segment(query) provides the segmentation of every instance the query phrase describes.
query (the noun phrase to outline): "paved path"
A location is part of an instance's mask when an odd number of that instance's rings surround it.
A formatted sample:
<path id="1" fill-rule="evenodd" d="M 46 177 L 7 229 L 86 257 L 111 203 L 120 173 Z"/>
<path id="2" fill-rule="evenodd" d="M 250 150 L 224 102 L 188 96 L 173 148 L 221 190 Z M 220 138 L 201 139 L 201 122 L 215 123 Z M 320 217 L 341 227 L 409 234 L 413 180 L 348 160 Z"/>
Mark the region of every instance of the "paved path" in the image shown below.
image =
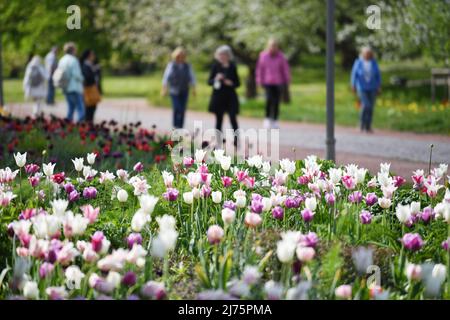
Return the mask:
<path id="1" fill-rule="evenodd" d="M 450 136 L 396 132 L 384 130 L 375 130 L 375 134 L 361 134 L 357 128 L 342 127 L 336 126 L 336 144 L 337 162 L 341 164 L 355 163 L 368 168 L 373 172 L 377 171 L 380 162 L 391 162 L 393 171 L 405 176 L 409 177 L 412 171 L 418 168 L 427 169 L 428 161 L 430 145 L 434 144 L 433 155 L 433 164 L 450 163 Z M 96 116 L 96 121 L 115 119 L 120 122 L 125 123 L 131 121 L 142 121 L 144 126 L 149 127 L 155 124 L 161 131 L 170 131 L 172 115 L 171 110 L 167 108 L 150 107 L 145 99 L 135 98 L 127 98 L 125 99 L 108 99 L 100 103 Z M 320 124 L 312 124 L 284 121 L 280 125 L 280 149 L 282 157 L 302 158 L 309 154 L 315 154 L 321 157 L 325 157 L 325 126 Z M 193 111 L 187 111 L 185 127 L 193 131 L 194 121 L 203 120 L 203 128 L 213 128 L 215 119 L 213 115 L 205 112 Z M 261 128 L 263 120 L 251 118 L 241 117 L 238 119 L 241 129 Z M 31 104 L 13 104 L 8 107 L 14 116 L 25 116 L 31 113 Z M 66 109 L 65 103 L 61 102 L 54 107 L 45 109 L 45 113 L 50 113 L 61 117 L 65 115 Z M 225 119 L 225 129 L 229 122 Z"/>

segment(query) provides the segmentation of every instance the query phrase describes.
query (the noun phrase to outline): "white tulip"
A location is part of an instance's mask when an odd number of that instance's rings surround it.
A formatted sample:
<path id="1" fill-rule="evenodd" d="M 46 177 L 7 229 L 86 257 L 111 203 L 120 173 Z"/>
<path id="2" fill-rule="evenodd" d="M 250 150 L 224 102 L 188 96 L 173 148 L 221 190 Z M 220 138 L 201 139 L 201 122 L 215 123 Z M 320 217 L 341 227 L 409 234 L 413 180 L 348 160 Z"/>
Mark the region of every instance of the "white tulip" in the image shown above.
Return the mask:
<path id="1" fill-rule="evenodd" d="M 391 205 L 391 199 L 383 197 L 378 199 L 378 203 L 381 208 L 386 209 L 390 207 Z"/>
<path id="2" fill-rule="evenodd" d="M 271 209 L 272 205 L 272 201 L 271 199 L 267 197 L 263 197 L 262 199 L 263 209 L 261 209 L 265 212 L 267 212 Z"/>
<path id="3" fill-rule="evenodd" d="M 244 208 L 246 205 L 246 197 L 244 196 L 240 196 L 236 197 L 236 206 L 239 208 Z"/>
<path id="4" fill-rule="evenodd" d="M 201 163 L 206 159 L 204 159 L 206 155 L 206 151 L 205 151 L 201 149 L 197 149 L 195 152 L 195 159 L 196 163 Z"/>
<path id="5" fill-rule="evenodd" d="M 172 173 L 165 171 L 163 171 L 162 174 L 163 180 L 166 187 L 171 187 L 174 179 L 174 177 Z"/>
<path id="6" fill-rule="evenodd" d="M 74 165 L 75 170 L 78 172 L 82 171 L 84 167 L 84 159 L 82 158 L 74 158 L 76 159 L 72 159 L 72 161 Z"/>
<path id="7" fill-rule="evenodd" d="M 186 204 L 191 204 L 193 203 L 194 195 L 192 191 L 188 191 L 190 192 L 184 192 L 183 195 L 183 199 Z"/>
<path id="8" fill-rule="evenodd" d="M 341 181 L 342 173 L 342 169 L 340 168 L 330 168 L 329 171 L 329 175 L 330 181 L 334 184 L 336 184 L 340 182 Z"/>
<path id="9" fill-rule="evenodd" d="M 263 159 L 261 155 L 256 155 L 247 159 L 247 163 L 250 167 L 254 167 L 258 169 L 262 167 L 263 163 Z"/>
<path id="10" fill-rule="evenodd" d="M 81 280 L 85 277 L 85 274 L 80 270 L 78 266 L 74 265 L 68 267 L 65 271 L 66 283 L 69 289 L 80 289 Z"/>
<path id="11" fill-rule="evenodd" d="M 23 289 L 23 294 L 25 298 L 34 300 L 39 298 L 39 291 L 38 287 L 37 282 L 33 281 L 27 281 L 24 286 Z"/>
<path id="12" fill-rule="evenodd" d="M 134 232 L 141 232 L 144 227 L 151 219 L 151 218 L 150 214 L 146 214 L 142 209 L 139 209 L 134 215 L 131 222 L 131 227 Z"/>
<path id="13" fill-rule="evenodd" d="M 222 199 L 222 192 L 220 191 L 215 191 L 211 193 L 212 199 L 213 202 L 217 204 L 221 203 Z"/>
<path id="14" fill-rule="evenodd" d="M 26 154 L 26 152 L 22 154 L 18 153 L 14 154 L 14 158 L 17 166 L 20 168 L 24 167 L 26 163 L 27 152 Z"/>
<path id="15" fill-rule="evenodd" d="M 117 288 L 120 286 L 121 282 L 121 277 L 120 273 L 119 273 L 115 271 L 110 271 L 107 276 L 106 279 L 107 282 L 115 288 Z"/>
<path id="16" fill-rule="evenodd" d="M 410 212 L 412 215 L 419 214 L 421 210 L 421 206 L 420 202 L 419 202 L 413 201 L 415 202 L 411 202 L 410 207 Z"/>
<path id="17" fill-rule="evenodd" d="M 222 170 L 226 171 L 230 169 L 231 164 L 231 160 L 232 160 L 230 156 L 224 156 L 220 159 L 220 163 Z"/>
<path id="18" fill-rule="evenodd" d="M 391 164 L 389 163 L 381 163 L 380 166 L 380 172 L 383 173 L 388 174 L 389 176 L 390 168 Z"/>
<path id="19" fill-rule="evenodd" d="M 87 156 L 87 162 L 91 165 L 93 165 L 95 163 L 96 157 L 97 155 L 94 153 L 88 153 Z"/>
<path id="20" fill-rule="evenodd" d="M 141 208 L 146 214 L 151 214 L 154 210 L 155 206 L 158 201 L 158 198 L 152 195 L 151 195 L 146 194 L 139 197 L 139 200 Z"/>
<path id="21" fill-rule="evenodd" d="M 288 263 L 292 261 L 296 248 L 296 243 L 293 242 L 288 240 L 283 239 L 283 240 L 277 242 L 277 247 L 276 251 L 278 259 L 283 263 Z"/>
<path id="22" fill-rule="evenodd" d="M 122 189 L 120 189 L 117 193 L 117 198 L 119 202 L 126 202 L 128 199 L 128 194 L 126 190 Z"/>
<path id="23" fill-rule="evenodd" d="M 266 161 L 267 162 L 263 162 L 262 167 L 262 171 L 265 173 L 269 173 L 271 169 L 271 165 L 270 162 Z"/>
<path id="24" fill-rule="evenodd" d="M 312 198 L 306 198 L 305 201 L 305 207 L 311 211 L 314 212 L 316 210 L 317 206 L 317 201 L 315 197 L 310 197 Z"/>
<path id="25" fill-rule="evenodd" d="M 56 199 L 50 202 L 50 205 L 51 203 L 53 213 L 57 216 L 62 217 L 64 216 L 67 209 L 69 203 L 67 200 L 61 199 Z"/>
<path id="26" fill-rule="evenodd" d="M 396 215 L 398 219 L 401 223 L 405 223 L 410 220 L 411 216 L 410 206 L 408 205 L 403 205 L 399 204 L 396 209 Z"/>
<path id="27" fill-rule="evenodd" d="M 285 171 L 285 172 L 289 174 L 293 174 L 294 173 L 296 169 L 295 162 L 290 160 L 286 158 L 287 159 L 280 160 L 280 165 L 281 169 Z"/>
<path id="28" fill-rule="evenodd" d="M 235 211 L 228 208 L 224 208 L 221 213 L 222 219 L 224 223 L 224 224 L 228 225 L 234 222 L 236 215 Z"/>
<path id="29" fill-rule="evenodd" d="M 216 160 L 216 161 L 220 162 L 222 158 L 223 156 L 224 158 L 224 152 L 226 152 L 222 149 L 216 149 L 218 150 L 214 150 L 214 157 Z"/>
<path id="30" fill-rule="evenodd" d="M 52 176 L 54 172 L 54 168 L 56 164 L 49 163 L 47 164 L 43 164 L 43 170 L 44 174 L 48 177 L 50 177 Z"/>

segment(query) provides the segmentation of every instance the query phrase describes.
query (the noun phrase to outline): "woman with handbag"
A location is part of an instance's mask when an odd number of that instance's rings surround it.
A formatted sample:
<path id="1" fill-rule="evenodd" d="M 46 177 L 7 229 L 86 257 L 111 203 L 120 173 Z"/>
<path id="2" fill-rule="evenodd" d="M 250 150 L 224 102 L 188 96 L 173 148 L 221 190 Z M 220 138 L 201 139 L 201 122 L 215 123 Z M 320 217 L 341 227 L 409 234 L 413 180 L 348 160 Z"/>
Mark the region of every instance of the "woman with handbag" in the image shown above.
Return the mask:
<path id="1" fill-rule="evenodd" d="M 89 122 L 93 122 L 94 115 L 96 110 L 97 106 L 101 99 L 100 71 L 100 66 L 95 62 L 97 61 L 96 56 L 93 50 L 87 49 L 83 53 L 80 59 L 81 64 L 82 68 L 82 72 L 84 77 L 84 100 L 86 109 L 85 120 Z"/>

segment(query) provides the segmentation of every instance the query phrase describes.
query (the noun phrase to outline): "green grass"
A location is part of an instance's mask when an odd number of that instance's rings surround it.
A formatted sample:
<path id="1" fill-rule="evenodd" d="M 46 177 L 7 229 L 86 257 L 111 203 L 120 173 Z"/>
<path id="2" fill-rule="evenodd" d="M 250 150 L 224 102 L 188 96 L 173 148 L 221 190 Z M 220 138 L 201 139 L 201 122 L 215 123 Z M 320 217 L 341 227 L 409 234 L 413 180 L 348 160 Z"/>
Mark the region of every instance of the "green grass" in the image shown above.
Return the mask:
<path id="1" fill-rule="evenodd" d="M 403 66 L 389 65 L 383 67 L 383 92 L 377 101 L 373 127 L 377 128 L 428 133 L 450 134 L 450 106 L 448 101 L 441 101 L 432 106 L 430 99 L 430 90 L 428 86 L 424 86 L 413 88 L 404 88 L 394 87 L 389 84 L 389 80 L 392 75 L 404 76 L 410 79 L 425 79 L 429 77 L 429 70 L 419 66 Z M 326 118 L 325 79 L 325 69 L 319 66 L 305 68 L 296 66 L 293 71 L 293 83 L 291 87 L 291 96 L 292 100 L 289 105 L 282 104 L 280 114 L 280 119 L 285 120 L 324 123 Z M 103 82 L 103 86 L 106 98 L 131 97 L 146 97 L 153 106 L 170 107 L 169 97 L 160 97 L 162 70 L 149 75 L 141 76 L 106 76 Z M 335 111 L 337 124 L 347 126 L 357 126 L 359 112 L 355 105 L 355 98 L 349 87 L 349 73 L 337 67 L 335 85 Z M 206 83 L 207 70 L 197 70 L 197 96 L 190 98 L 189 109 L 203 111 L 207 110 L 211 89 Z M 264 96 L 260 89 L 257 99 L 247 101 L 244 97 L 244 84 L 238 89 L 241 100 L 241 115 L 263 118 L 264 114 Z M 5 97 L 7 102 L 16 102 L 23 101 L 23 94 L 20 80 L 5 80 Z M 239 71 L 243 84 L 247 75 L 246 67 L 241 67 Z M 438 96 L 442 99 L 445 95 L 444 88 L 438 88 Z M 60 93 L 57 99 L 61 99 Z"/>

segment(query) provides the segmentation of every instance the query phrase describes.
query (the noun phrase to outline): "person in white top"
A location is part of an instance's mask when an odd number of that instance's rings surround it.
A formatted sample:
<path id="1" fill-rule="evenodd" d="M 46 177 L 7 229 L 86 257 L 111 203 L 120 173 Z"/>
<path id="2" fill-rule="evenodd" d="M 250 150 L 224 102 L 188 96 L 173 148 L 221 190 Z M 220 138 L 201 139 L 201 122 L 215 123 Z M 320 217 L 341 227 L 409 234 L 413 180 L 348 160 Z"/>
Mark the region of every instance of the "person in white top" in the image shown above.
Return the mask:
<path id="1" fill-rule="evenodd" d="M 41 61 L 41 58 L 37 55 L 31 59 L 26 68 L 25 74 L 23 82 L 23 87 L 25 95 L 25 99 L 29 99 L 34 101 L 35 105 L 33 107 L 33 116 L 38 116 L 41 111 L 41 105 L 47 94 L 47 85 L 48 75 Z"/>

